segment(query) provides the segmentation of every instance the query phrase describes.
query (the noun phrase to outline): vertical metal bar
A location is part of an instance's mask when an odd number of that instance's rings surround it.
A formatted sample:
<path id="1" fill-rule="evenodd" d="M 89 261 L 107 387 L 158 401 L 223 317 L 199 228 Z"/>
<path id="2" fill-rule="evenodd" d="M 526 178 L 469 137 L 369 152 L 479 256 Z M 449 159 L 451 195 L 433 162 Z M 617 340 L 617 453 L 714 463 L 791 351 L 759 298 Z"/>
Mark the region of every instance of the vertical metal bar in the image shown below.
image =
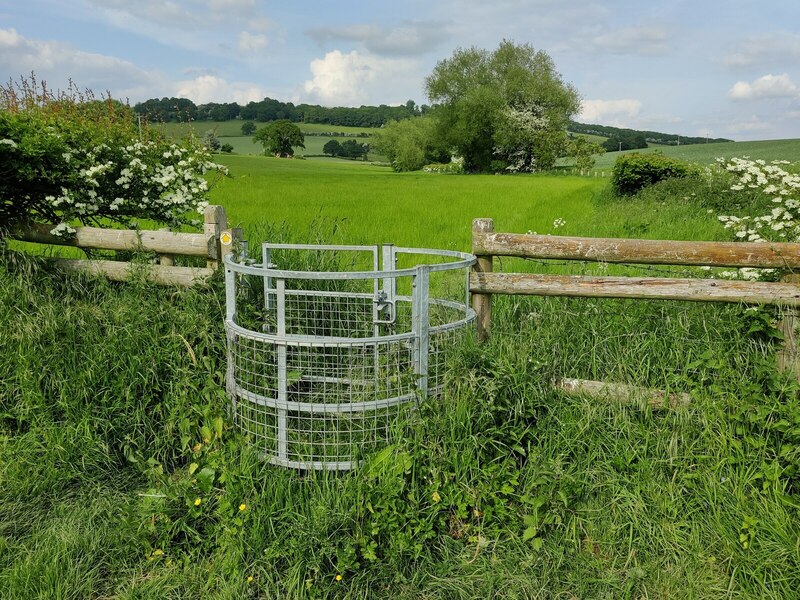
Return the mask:
<path id="1" fill-rule="evenodd" d="M 388 307 L 386 320 L 394 321 L 395 317 L 396 277 L 385 277 L 383 280 L 383 290 L 386 296 Z M 396 259 L 395 248 L 393 244 L 384 244 L 382 247 L 382 271 L 391 271 L 395 269 L 396 265 Z"/>
<path id="2" fill-rule="evenodd" d="M 274 291 L 273 282 L 271 277 L 264 277 L 264 308 L 268 311 L 274 309 Z M 271 254 L 271 250 L 265 245 L 262 246 L 262 268 L 266 269 L 270 269 Z"/>
<path id="3" fill-rule="evenodd" d="M 373 281 L 373 308 L 372 312 L 373 324 L 373 332 L 375 336 L 379 335 L 379 326 L 377 322 L 379 318 L 379 313 L 377 300 L 380 289 L 380 279 L 376 276 Z M 379 246 L 375 245 L 373 248 L 373 272 L 377 272 L 380 268 L 379 263 Z"/>
<path id="4" fill-rule="evenodd" d="M 234 354 L 235 334 L 229 330 L 226 337 L 227 347 L 226 351 L 227 359 L 227 363 L 225 380 L 227 393 L 232 400 L 232 410 L 234 423 L 238 420 L 238 407 L 237 398 L 235 392 L 235 377 Z M 226 304 L 226 320 L 235 321 L 236 307 L 236 274 L 230 267 L 226 267 L 225 276 Z"/>
<path id="5" fill-rule="evenodd" d="M 380 289 L 380 281 L 376 276 L 373 286 L 373 336 L 376 338 L 380 336 L 381 330 L 381 326 L 379 322 L 380 318 L 380 308 L 377 301 Z M 380 347 L 378 343 L 373 343 L 373 377 L 376 395 L 379 387 L 380 357 Z M 376 273 L 380 268 L 380 248 L 377 244 L 373 250 L 373 269 Z"/>
<path id="6" fill-rule="evenodd" d="M 277 358 L 278 362 L 277 381 L 277 399 L 279 404 L 287 402 L 287 347 L 285 342 L 286 328 L 286 310 L 285 280 L 279 277 L 276 281 L 277 299 L 277 334 L 279 338 L 277 345 Z M 278 455 L 279 459 L 286 460 L 288 455 L 287 422 L 287 408 L 278 408 L 277 413 Z"/>
<path id="7" fill-rule="evenodd" d="M 417 370 L 419 395 L 423 398 L 427 397 L 428 388 L 429 320 L 429 285 L 430 271 L 428 265 L 421 265 L 415 268 L 416 273 L 413 280 L 412 301 L 412 329 L 414 333 L 413 361 Z"/>
<path id="8" fill-rule="evenodd" d="M 471 268 L 466 266 L 465 271 L 465 296 L 464 309 L 465 317 L 469 317 L 470 299 L 470 276 Z"/>

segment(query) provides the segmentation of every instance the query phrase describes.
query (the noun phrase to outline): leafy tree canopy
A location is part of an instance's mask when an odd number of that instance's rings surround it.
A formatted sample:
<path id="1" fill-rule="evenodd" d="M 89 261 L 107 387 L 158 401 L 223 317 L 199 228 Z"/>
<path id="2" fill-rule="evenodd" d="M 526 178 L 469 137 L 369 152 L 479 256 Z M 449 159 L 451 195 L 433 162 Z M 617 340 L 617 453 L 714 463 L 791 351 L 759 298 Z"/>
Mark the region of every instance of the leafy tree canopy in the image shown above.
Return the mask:
<path id="1" fill-rule="evenodd" d="M 449 153 L 437 135 L 436 125 L 432 117 L 426 116 L 389 123 L 374 135 L 375 141 L 373 145 L 377 151 L 387 157 L 395 171 L 407 171 L 418 170 L 428 163 L 439 162 L 448 162 L 450 157 Z"/>
<path id="2" fill-rule="evenodd" d="M 287 120 L 279 120 L 268 124 L 256 132 L 252 140 L 263 145 L 265 154 L 273 154 L 280 157 L 290 157 L 294 155 L 294 147 L 305 148 L 304 143 L 304 136 L 301 130 L 295 125 Z"/>
<path id="3" fill-rule="evenodd" d="M 564 82 L 549 55 L 527 44 L 519 45 L 504 40 L 493 52 L 477 48 L 457 49 L 451 58 L 440 61 L 425 81 L 429 98 L 438 105 L 434 112 L 441 137 L 455 152 L 463 157 L 467 171 L 486 171 L 506 169 L 527 171 L 551 167 L 567 141 L 565 131 L 570 119 L 580 108 L 580 98 L 572 85 Z"/>

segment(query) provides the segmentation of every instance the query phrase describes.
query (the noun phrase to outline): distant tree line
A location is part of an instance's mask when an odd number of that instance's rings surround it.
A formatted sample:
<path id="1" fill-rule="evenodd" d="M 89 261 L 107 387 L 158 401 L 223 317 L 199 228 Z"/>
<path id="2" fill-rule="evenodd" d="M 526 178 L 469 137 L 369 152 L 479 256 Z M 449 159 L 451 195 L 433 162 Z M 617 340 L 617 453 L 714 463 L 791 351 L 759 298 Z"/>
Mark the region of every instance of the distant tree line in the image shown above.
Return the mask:
<path id="1" fill-rule="evenodd" d="M 637 130 L 592 124 L 587 124 L 570 121 L 568 131 L 575 133 L 592 134 L 614 139 L 618 142 L 639 144 L 643 141 L 645 145 L 636 145 L 626 149 L 623 145 L 623 150 L 637 148 L 646 147 L 647 143 L 670 145 L 685 145 L 705 143 L 730 142 L 734 140 L 723 138 L 694 137 L 643 130 Z M 619 149 L 617 144 L 614 148 L 608 147 L 607 150 L 611 151 Z"/>
<path id="2" fill-rule="evenodd" d="M 295 105 L 291 103 L 268 98 L 242 106 L 236 103 L 210 103 L 197 105 L 190 100 L 183 98 L 150 99 L 136 104 L 133 110 L 138 114 L 144 115 L 152 122 L 185 122 L 201 120 L 220 121 L 239 119 L 248 121 L 269 122 L 280 120 L 296 122 L 327 124 L 339 126 L 370 127 L 379 127 L 390 121 L 395 121 L 423 115 L 430 109 L 427 105 L 417 106 L 413 100 L 408 100 L 405 104 L 398 106 L 381 105 L 377 106 L 343 107 L 325 107 L 317 105 L 303 104 Z"/>
<path id="3" fill-rule="evenodd" d="M 363 144 L 351 139 L 341 143 L 336 140 L 329 140 L 323 147 L 323 153 L 332 157 L 368 160 L 367 157 L 370 147 L 368 144 Z"/>

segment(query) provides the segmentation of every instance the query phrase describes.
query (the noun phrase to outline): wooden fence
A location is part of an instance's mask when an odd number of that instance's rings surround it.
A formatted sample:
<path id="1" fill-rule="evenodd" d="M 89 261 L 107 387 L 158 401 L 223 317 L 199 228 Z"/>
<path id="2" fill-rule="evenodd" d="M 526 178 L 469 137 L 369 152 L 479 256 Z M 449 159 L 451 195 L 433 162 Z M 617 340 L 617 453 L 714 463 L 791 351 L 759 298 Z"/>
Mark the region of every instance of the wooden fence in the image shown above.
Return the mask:
<path id="1" fill-rule="evenodd" d="M 800 288 L 796 276 L 789 276 L 778 282 L 768 282 L 691 278 L 572 276 L 493 272 L 493 257 L 501 256 L 614 263 L 765 268 L 800 270 L 800 243 L 699 242 L 571 237 L 502 233 L 495 233 L 493 219 L 474 219 L 473 224 L 472 252 L 479 258 L 469 279 L 473 306 L 477 314 L 478 339 L 483 342 L 491 335 L 492 295 L 497 294 L 697 301 L 781 305 L 790 309 L 780 325 L 786 340 L 778 355 L 779 366 L 800 375 L 800 364 L 795 337 L 798 318 L 796 308 L 800 306 Z"/>
<path id="2" fill-rule="evenodd" d="M 241 239 L 241 230 L 229 228 L 224 208 L 220 206 L 208 206 L 204 213 L 204 233 L 182 233 L 165 230 L 122 230 L 91 227 L 76 227 L 76 233 L 67 239 L 50 234 L 53 225 L 36 224 L 11 232 L 10 238 L 21 241 L 90 249 L 155 252 L 158 256 L 158 264 L 149 265 L 146 271 L 147 278 L 154 283 L 165 285 L 192 286 L 206 279 L 220 266 L 225 255 L 233 250 L 234 242 Z M 131 263 L 121 261 L 85 259 L 55 259 L 55 263 L 61 268 L 70 271 L 80 271 L 105 276 L 114 281 L 127 281 L 132 274 Z M 204 267 L 175 266 L 175 257 L 179 255 L 206 258 Z"/>

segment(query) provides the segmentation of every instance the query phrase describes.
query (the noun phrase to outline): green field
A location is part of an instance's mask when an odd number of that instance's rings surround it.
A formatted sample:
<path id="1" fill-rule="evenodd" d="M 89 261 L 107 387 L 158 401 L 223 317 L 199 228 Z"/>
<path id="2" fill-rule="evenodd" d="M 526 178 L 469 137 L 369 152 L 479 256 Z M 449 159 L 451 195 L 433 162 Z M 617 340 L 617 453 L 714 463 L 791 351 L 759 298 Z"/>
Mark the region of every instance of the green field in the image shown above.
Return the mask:
<path id="1" fill-rule="evenodd" d="M 227 206 L 231 221 L 245 225 L 266 221 L 287 224 L 292 231 L 301 233 L 315 217 L 343 220 L 348 241 L 372 243 L 390 241 L 397 244 L 469 249 L 471 219 L 490 216 L 502 230 L 516 232 L 560 233 L 570 235 L 624 236 L 631 231 L 639 231 L 649 238 L 714 239 L 725 234 L 712 215 L 687 210 L 685 205 L 642 207 L 635 211 L 627 211 L 617 202 L 599 202 L 594 198 L 606 188 L 604 180 L 575 177 L 467 175 L 442 175 L 423 173 L 394 173 L 388 168 L 347 161 L 302 161 L 264 157 L 219 156 L 220 160 L 229 167 L 232 177 L 223 181 L 212 191 L 211 201 Z M 552 224 L 559 217 L 567 224 L 556 231 Z"/>
<path id="2" fill-rule="evenodd" d="M 208 131 L 214 131 L 218 137 L 241 137 L 241 127 L 245 120 L 231 120 L 229 121 L 196 121 L 188 123 L 156 123 L 151 126 L 171 137 L 180 138 L 191 132 L 195 135 L 201 137 Z M 303 132 L 316 134 L 334 132 L 350 134 L 366 133 L 370 134 L 375 130 L 370 128 L 304 123 L 295 123 Z M 255 122 L 257 128 L 263 127 L 266 123 Z"/>
<path id="3" fill-rule="evenodd" d="M 266 465 L 230 421 L 225 386 L 224 291 L 220 276 L 206 288 L 179 290 L 151 286 L 140 279 L 123 285 L 62 274 L 14 252 L 0 251 L 0 445 L 0 598 L 332 598 L 452 599 L 496 598 L 794 598 L 800 585 L 800 387 L 774 368 L 776 311 L 698 303 L 507 297 L 495 297 L 493 340 L 480 347 L 470 342 L 448 349 L 447 391 L 436 400 L 420 403 L 399 442 L 352 474 L 298 473 Z M 243 226 L 253 249 L 261 241 L 380 243 L 469 250 L 472 218 L 493 217 L 497 231 L 639 238 L 728 239 L 699 188 L 695 196 L 666 187 L 632 198 L 614 198 L 605 179 L 558 175 L 460 176 L 393 172 L 385 167 L 345 161 L 218 155 L 232 173 L 213 187 L 210 200 L 226 207 L 231 224 Z M 688 407 L 658 410 L 644 403 L 570 397 L 554 391 L 550 382 L 559 377 L 606 379 L 692 393 Z M 496 259 L 495 270 L 583 273 L 606 267 Z M 673 275 L 670 267 L 631 268 L 624 272 L 646 276 Z"/>
<path id="4" fill-rule="evenodd" d="M 748 156 L 753 159 L 800 161 L 800 140 L 795 139 L 747 142 L 733 142 L 676 146 L 652 145 L 647 149 L 623 151 L 622 154 L 630 152 L 660 152 L 666 155 L 703 164 L 712 164 L 717 157 L 729 158 L 736 156 Z M 260 154 L 261 148 L 253 143 L 250 137 L 241 136 L 241 120 L 219 122 L 169 123 L 154 126 L 172 137 L 181 137 L 191 130 L 196 135 L 202 137 L 207 130 L 214 130 L 223 143 L 230 143 L 238 154 Z M 331 125 L 298 123 L 298 127 L 306 133 L 340 132 L 353 134 L 363 132 L 372 133 L 375 129 Z M 316 136 L 306 136 L 305 149 L 295 149 L 298 155 L 323 155 L 322 148 L 329 139 L 336 139 L 341 142 L 349 138 Z M 620 152 L 607 152 L 597 158 L 595 169 L 608 175 Z M 589 134 L 575 134 L 601 144 L 607 138 Z M 371 153 L 368 160 L 375 162 L 384 162 L 384 157 Z M 559 165 L 572 165 L 572 160 L 567 158 L 559 161 Z M 369 143 L 369 138 L 354 138 L 358 141 Z M 260 127 L 264 124 L 256 123 Z"/>
<path id="5" fill-rule="evenodd" d="M 800 161 L 800 139 L 789 139 L 785 140 L 776 140 L 745 142 L 734 142 L 703 144 L 696 144 L 680 146 L 653 146 L 645 150 L 633 150 L 621 152 L 608 152 L 597 158 L 596 169 L 611 169 L 618 155 L 628 153 L 657 151 L 669 156 L 703 164 L 712 164 L 717 157 L 727 158 L 748 156 L 752 159 L 775 160 L 787 160 L 793 162 Z"/>

